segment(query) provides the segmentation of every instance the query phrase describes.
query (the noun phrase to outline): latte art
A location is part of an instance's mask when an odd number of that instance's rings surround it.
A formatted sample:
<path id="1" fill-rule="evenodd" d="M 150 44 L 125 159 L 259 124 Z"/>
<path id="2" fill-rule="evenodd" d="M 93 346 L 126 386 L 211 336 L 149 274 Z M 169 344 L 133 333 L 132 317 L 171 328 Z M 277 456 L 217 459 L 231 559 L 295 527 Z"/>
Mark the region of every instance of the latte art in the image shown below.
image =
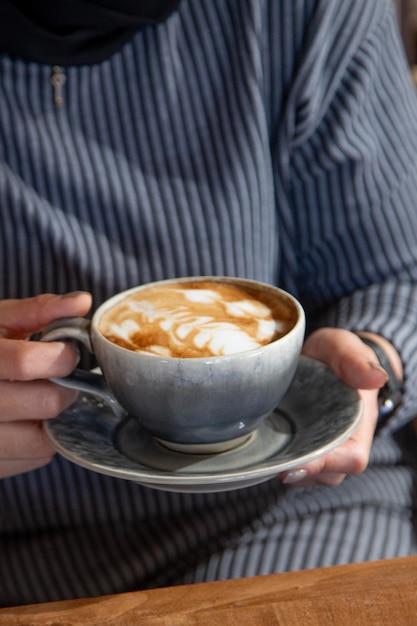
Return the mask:
<path id="1" fill-rule="evenodd" d="M 125 298 L 102 315 L 99 331 L 110 341 L 130 350 L 168 357 L 199 357 L 222 356 L 254 349 L 271 342 L 287 333 L 295 323 L 295 313 L 285 302 L 279 303 L 265 293 L 243 289 L 227 283 L 205 282 L 193 282 L 154 286 L 140 290 Z"/>

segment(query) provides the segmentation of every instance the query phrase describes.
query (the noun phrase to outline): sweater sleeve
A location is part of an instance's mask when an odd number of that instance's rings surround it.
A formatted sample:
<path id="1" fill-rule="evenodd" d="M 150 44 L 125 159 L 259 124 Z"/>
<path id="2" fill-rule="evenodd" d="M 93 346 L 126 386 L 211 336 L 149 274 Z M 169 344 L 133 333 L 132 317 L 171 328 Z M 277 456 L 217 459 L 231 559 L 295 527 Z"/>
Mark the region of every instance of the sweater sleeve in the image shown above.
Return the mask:
<path id="1" fill-rule="evenodd" d="M 341 0 L 337 2 L 319 1 L 307 4 L 313 7 L 303 33 L 303 45 L 287 91 L 285 109 L 271 135 L 276 175 L 276 194 L 281 220 L 282 283 L 296 293 L 306 308 L 310 331 L 323 325 L 378 332 L 392 342 L 402 357 L 405 373 L 405 392 L 403 404 L 387 425 L 388 431 L 399 428 L 417 415 L 417 101 L 398 31 L 395 13 L 391 0 Z"/>

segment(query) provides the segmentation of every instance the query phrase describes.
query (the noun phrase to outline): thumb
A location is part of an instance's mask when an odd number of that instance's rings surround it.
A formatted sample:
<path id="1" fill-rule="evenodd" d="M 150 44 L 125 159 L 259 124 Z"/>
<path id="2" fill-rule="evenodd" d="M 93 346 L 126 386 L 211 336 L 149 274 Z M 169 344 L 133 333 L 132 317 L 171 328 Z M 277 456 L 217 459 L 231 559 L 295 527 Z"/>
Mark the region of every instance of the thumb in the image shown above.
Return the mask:
<path id="1" fill-rule="evenodd" d="M 388 380 L 388 375 L 384 368 L 380 365 L 376 356 L 371 347 L 363 343 L 357 335 L 344 329 L 328 328 L 323 328 L 314 332 L 307 338 L 303 348 L 303 354 L 326 363 L 343 382 L 356 389 L 377 389 L 383 386 Z"/>
<path id="2" fill-rule="evenodd" d="M 7 338 L 22 339 L 41 330 L 46 325 L 52 321 L 63 317 L 82 316 L 87 315 L 92 303 L 92 296 L 87 292 L 75 292 L 62 295 L 50 294 L 43 294 L 31 298 L 19 299 L 8 299 L 0 301 L 0 337 Z"/>

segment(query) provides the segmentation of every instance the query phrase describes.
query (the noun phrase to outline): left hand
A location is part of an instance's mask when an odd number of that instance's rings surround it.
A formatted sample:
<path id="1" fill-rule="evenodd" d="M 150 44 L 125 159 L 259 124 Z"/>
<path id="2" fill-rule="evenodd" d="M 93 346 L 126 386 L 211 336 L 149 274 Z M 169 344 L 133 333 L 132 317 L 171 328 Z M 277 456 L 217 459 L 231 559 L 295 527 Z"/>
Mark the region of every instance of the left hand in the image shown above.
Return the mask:
<path id="1" fill-rule="evenodd" d="M 347 441 L 321 457 L 297 469 L 280 474 L 279 478 L 286 484 L 299 487 L 315 485 L 325 485 L 334 486 L 340 484 L 348 474 L 359 474 L 365 470 L 368 463 L 378 416 L 378 404 L 377 400 L 379 388 L 385 384 L 387 376 L 371 347 L 363 343 L 357 335 L 347 330 L 332 328 L 320 328 L 308 337 L 303 348 L 303 354 L 326 363 L 344 383 L 358 390 L 364 404 L 363 416 L 358 427 Z M 367 333 L 362 333 L 381 343 L 397 372 L 402 375 L 399 357 L 393 346 L 381 337 Z"/>

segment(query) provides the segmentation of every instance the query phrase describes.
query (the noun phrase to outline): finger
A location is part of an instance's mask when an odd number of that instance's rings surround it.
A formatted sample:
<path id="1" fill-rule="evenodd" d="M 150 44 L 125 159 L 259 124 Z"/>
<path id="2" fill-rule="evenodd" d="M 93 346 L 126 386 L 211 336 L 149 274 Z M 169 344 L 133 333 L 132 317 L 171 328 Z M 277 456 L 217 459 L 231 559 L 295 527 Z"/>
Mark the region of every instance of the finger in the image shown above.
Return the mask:
<path id="1" fill-rule="evenodd" d="M 376 389 L 382 387 L 387 381 L 388 375 L 380 365 L 372 348 L 362 342 L 358 336 L 348 330 L 322 328 L 308 337 L 303 348 L 303 353 L 327 364 L 343 382 L 355 388 L 370 389 Z"/>
<path id="2" fill-rule="evenodd" d="M 0 459 L 2 462 L 7 461 L 25 461 L 29 460 L 50 458 L 55 452 L 50 443 L 42 427 L 42 422 L 38 421 L 30 421 L 26 422 L 8 422 L 0 424 Z"/>
<path id="3" fill-rule="evenodd" d="M 297 469 L 299 470 L 290 471 L 281 481 L 288 486 L 300 488 L 315 486 L 337 486 L 341 484 L 346 477 L 346 474 L 340 473 L 322 473 L 308 477 L 306 469 Z"/>
<path id="4" fill-rule="evenodd" d="M 51 343 L 9 339 L 0 339 L 0 380 L 7 380 L 28 381 L 38 379 L 56 377 L 60 378 L 68 375 L 76 367 L 78 360 L 78 354 L 76 349 L 70 342 L 51 342 Z"/>
<path id="5" fill-rule="evenodd" d="M 82 316 L 86 315 L 90 308 L 92 299 L 88 292 L 78 292 L 62 295 L 44 294 L 31 298 L 19 300 L 8 299 L 0 301 L 0 336 L 18 338 L 24 338 L 39 331 L 52 321 L 63 317 Z"/>
<path id="6" fill-rule="evenodd" d="M 33 459 L 27 460 L 16 460 L 0 461 L 0 479 L 19 475 L 42 467 L 48 464 L 52 459 L 53 455 L 42 458 Z"/>
<path id="7" fill-rule="evenodd" d="M 28 383 L 14 382 L 0 382 L 0 422 L 11 421 L 9 416 L 13 416 L 13 421 L 22 421 L 38 419 L 47 419 L 55 417 L 74 402 L 79 392 L 70 389 L 64 388 L 47 381 L 37 381 Z"/>
<path id="8" fill-rule="evenodd" d="M 326 454 L 300 468 L 280 474 L 279 478 L 286 484 L 303 487 L 318 484 L 336 485 L 341 483 L 346 475 L 356 475 L 362 473 L 368 465 L 371 446 L 373 441 L 378 412 L 376 400 L 376 391 L 360 391 L 364 404 L 364 410 L 363 417 L 355 431 L 347 441 Z"/>

